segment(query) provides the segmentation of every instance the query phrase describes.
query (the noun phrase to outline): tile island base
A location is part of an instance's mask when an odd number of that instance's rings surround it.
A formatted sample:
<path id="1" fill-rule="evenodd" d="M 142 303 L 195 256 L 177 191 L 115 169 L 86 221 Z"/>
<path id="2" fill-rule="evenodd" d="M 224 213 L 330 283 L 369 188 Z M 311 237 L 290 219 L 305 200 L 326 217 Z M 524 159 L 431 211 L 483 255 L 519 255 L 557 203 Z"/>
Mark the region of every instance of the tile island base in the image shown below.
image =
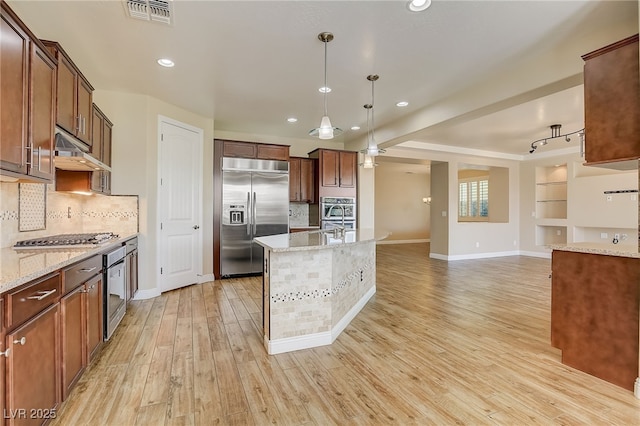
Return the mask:
<path id="1" fill-rule="evenodd" d="M 256 238 L 256 242 L 264 247 L 263 296 L 263 327 L 265 348 L 270 355 L 331 344 L 365 305 L 376 292 L 376 240 L 384 238 L 385 234 L 376 236 L 372 230 L 351 230 L 338 238 L 327 232 L 315 231 Z"/>

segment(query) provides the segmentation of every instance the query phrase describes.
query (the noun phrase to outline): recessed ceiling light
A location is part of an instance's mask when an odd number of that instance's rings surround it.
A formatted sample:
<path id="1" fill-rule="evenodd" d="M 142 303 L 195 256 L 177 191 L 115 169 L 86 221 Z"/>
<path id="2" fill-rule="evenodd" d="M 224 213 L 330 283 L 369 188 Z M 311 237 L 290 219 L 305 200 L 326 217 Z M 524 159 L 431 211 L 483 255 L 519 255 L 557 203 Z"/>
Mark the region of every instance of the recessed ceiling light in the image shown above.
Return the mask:
<path id="1" fill-rule="evenodd" d="M 401 102 L 397 102 L 396 105 L 398 107 L 405 107 L 409 105 L 410 104 L 406 101 L 399 101 Z"/>
<path id="2" fill-rule="evenodd" d="M 407 3 L 407 7 L 408 7 L 410 11 L 417 12 L 423 11 L 430 7 L 431 3 L 431 0 L 412 0 Z"/>
<path id="3" fill-rule="evenodd" d="M 319 92 L 324 93 L 329 93 L 331 92 L 331 88 L 326 86 L 318 88 Z"/>
<path id="4" fill-rule="evenodd" d="M 294 123 L 298 121 L 297 118 L 293 117 L 289 117 L 288 119 L 287 117 L 287 121 L 290 123 Z"/>
<path id="5" fill-rule="evenodd" d="M 160 65 L 164 67 L 172 67 L 175 65 L 173 61 L 167 58 L 160 58 L 162 59 L 158 59 L 157 63 Z"/>
<path id="6" fill-rule="evenodd" d="M 352 125 L 351 130 L 360 130 L 360 126 L 353 126 Z"/>

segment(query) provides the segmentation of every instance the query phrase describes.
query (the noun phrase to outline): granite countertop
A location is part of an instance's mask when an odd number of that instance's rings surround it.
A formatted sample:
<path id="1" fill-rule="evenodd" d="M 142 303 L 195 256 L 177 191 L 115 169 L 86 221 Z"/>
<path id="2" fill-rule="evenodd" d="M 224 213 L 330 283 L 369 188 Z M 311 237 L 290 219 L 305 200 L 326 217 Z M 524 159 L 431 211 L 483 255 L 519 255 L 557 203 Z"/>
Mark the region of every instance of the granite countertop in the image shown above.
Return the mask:
<path id="1" fill-rule="evenodd" d="M 255 238 L 254 241 L 260 245 L 275 252 L 299 251 L 321 249 L 330 249 L 350 244 L 354 244 L 382 240 L 388 236 L 389 232 L 377 232 L 372 229 L 357 229 L 355 230 L 346 230 L 343 237 L 334 237 L 333 231 L 314 231 L 290 233 Z"/>
<path id="2" fill-rule="evenodd" d="M 12 248 L 5 248 L 0 250 L 0 295 L 16 287 L 77 262 L 88 258 L 94 255 L 99 254 L 121 245 L 126 241 L 138 235 L 136 232 L 132 234 L 124 235 L 97 246 L 88 248 L 38 249 L 31 250 L 27 249 L 16 250 Z"/>
<path id="3" fill-rule="evenodd" d="M 597 254 L 613 256 L 636 258 L 640 258 L 640 253 L 637 246 L 630 244 L 596 243 L 584 242 L 579 242 L 576 243 L 548 245 L 547 247 L 553 250 L 568 251 L 592 254 Z"/>

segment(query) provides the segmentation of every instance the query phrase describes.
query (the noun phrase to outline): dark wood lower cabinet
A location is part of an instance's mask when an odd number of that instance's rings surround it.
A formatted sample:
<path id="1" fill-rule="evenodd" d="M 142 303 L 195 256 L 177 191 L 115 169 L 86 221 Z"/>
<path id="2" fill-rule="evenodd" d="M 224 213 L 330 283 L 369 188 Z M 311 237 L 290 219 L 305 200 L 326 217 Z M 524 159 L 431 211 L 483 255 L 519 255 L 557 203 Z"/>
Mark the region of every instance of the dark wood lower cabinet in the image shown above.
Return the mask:
<path id="1" fill-rule="evenodd" d="M 563 363 L 629 390 L 633 390 L 635 380 L 638 376 L 640 288 L 640 259 L 554 250 L 552 256 L 551 329 L 551 342 L 553 346 L 562 350 Z"/>
<path id="2" fill-rule="evenodd" d="M 7 425 L 39 425 L 48 419 L 55 416 L 55 411 L 60 401 L 59 335 L 60 304 L 56 303 L 5 336 L 6 347 L 11 349 L 9 356 L 5 358 L 6 364 L 6 399 L 5 420 Z"/>
<path id="3" fill-rule="evenodd" d="M 86 282 L 85 286 L 86 296 L 86 343 L 87 347 L 86 351 L 89 362 L 94 359 L 102 346 L 103 342 L 103 278 L 101 274 Z"/>
<path id="4" fill-rule="evenodd" d="M 61 310 L 61 332 L 62 352 L 61 356 L 62 364 L 62 400 L 66 399 L 72 388 L 86 368 L 87 363 L 86 322 L 86 293 L 85 286 L 80 286 L 62 298 L 60 302 Z"/>
<path id="5" fill-rule="evenodd" d="M 0 413 L 2 413 L 2 416 L 0 416 L 0 426 L 3 426 L 5 423 L 4 419 L 5 407 L 5 377 L 6 373 L 5 366 L 5 359 L 10 353 L 6 352 L 5 338 L 4 325 L 4 299 L 0 298 Z"/>

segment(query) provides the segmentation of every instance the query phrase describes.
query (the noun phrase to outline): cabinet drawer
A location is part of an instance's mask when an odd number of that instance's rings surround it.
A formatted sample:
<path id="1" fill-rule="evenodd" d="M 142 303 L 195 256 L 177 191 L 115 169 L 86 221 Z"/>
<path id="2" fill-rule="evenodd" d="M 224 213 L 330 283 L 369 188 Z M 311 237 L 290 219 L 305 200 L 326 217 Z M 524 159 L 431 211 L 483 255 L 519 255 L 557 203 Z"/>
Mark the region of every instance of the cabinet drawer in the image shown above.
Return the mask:
<path id="1" fill-rule="evenodd" d="M 6 327 L 10 329 L 17 325 L 34 316 L 46 307 L 57 302 L 60 295 L 61 283 L 60 274 L 56 273 L 55 275 L 46 277 L 36 281 L 26 286 L 5 295 L 6 311 Z"/>
<path id="2" fill-rule="evenodd" d="M 64 270 L 63 283 L 64 290 L 63 293 L 66 294 L 102 271 L 102 255 L 97 255 L 80 262 Z"/>

